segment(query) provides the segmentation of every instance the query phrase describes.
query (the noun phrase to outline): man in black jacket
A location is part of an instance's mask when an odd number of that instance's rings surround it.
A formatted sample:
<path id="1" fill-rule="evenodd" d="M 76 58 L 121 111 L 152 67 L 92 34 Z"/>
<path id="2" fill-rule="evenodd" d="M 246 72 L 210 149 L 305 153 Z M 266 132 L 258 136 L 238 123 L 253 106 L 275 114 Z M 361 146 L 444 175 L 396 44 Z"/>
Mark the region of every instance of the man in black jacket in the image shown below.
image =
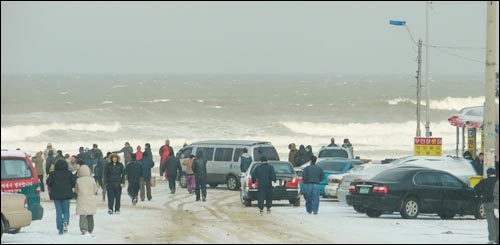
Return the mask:
<path id="1" fill-rule="evenodd" d="M 276 175 L 273 167 L 267 162 L 267 158 L 263 156 L 260 160 L 262 163 L 256 168 L 252 174 L 252 182 L 254 183 L 258 182 L 258 206 L 261 214 L 263 213 L 264 203 L 264 198 L 266 201 L 267 213 L 269 213 L 272 206 L 272 192 L 273 188 L 272 183 L 276 181 Z"/>
<path id="2" fill-rule="evenodd" d="M 114 211 L 116 214 L 120 214 L 120 202 L 122 189 L 125 185 L 125 175 L 124 166 L 120 161 L 119 163 L 120 157 L 116 154 L 111 154 L 111 162 L 108 163 L 105 168 L 103 181 L 107 188 L 108 202 L 108 213 L 113 215 L 113 205 L 114 207 Z"/>
<path id="3" fill-rule="evenodd" d="M 320 187 L 319 183 L 324 180 L 324 174 L 323 169 L 316 165 L 317 158 L 314 156 L 311 157 L 310 166 L 306 167 L 303 171 L 303 178 L 305 193 L 306 205 L 306 209 L 307 213 L 311 214 L 312 212 L 317 215 L 319 208 Z"/>
<path id="4" fill-rule="evenodd" d="M 493 204 L 494 198 L 493 194 L 496 181 L 497 183 L 496 173 L 495 169 L 490 168 L 486 170 L 488 178 L 482 180 L 474 187 L 474 191 L 481 196 L 484 204 L 484 211 L 486 215 L 488 225 L 489 239 L 489 244 L 495 244 L 496 238 L 497 240 L 498 227 L 496 227 Z"/>
<path id="5" fill-rule="evenodd" d="M 195 191 L 196 197 L 196 201 L 200 201 L 200 189 L 203 201 L 206 201 L 207 192 L 206 189 L 206 181 L 207 173 L 206 169 L 207 159 L 203 158 L 203 154 L 200 150 L 197 154 L 195 161 L 193 162 L 192 169 L 194 173 L 195 177 L 195 184 L 196 186 Z"/>
<path id="6" fill-rule="evenodd" d="M 133 206 L 134 205 L 136 205 L 138 201 L 138 194 L 140 186 L 139 184 L 141 176 L 142 178 L 143 176 L 143 166 L 137 161 L 136 160 L 136 154 L 135 153 L 131 154 L 131 159 L 132 159 L 126 167 L 125 172 L 127 176 L 128 184 L 128 189 L 127 187 L 128 195 L 131 197 Z"/>
<path id="7" fill-rule="evenodd" d="M 181 175 L 182 171 L 182 166 L 181 166 L 179 158 L 176 157 L 173 151 L 169 151 L 169 157 L 167 158 L 166 163 L 162 166 L 163 168 L 162 174 L 166 168 L 167 172 L 167 176 L 169 183 L 169 187 L 171 191 L 171 194 L 175 194 L 176 186 L 176 181 L 177 177 Z"/>
<path id="8" fill-rule="evenodd" d="M 76 184 L 76 177 L 68 170 L 68 166 L 67 162 L 63 159 L 58 159 L 55 163 L 54 170 L 49 176 L 46 182 L 48 187 L 50 199 L 54 201 L 56 209 L 56 223 L 59 234 L 61 235 L 65 232 L 67 232 L 67 227 L 69 223 L 70 211 L 70 201 L 74 196 L 74 188 Z"/>

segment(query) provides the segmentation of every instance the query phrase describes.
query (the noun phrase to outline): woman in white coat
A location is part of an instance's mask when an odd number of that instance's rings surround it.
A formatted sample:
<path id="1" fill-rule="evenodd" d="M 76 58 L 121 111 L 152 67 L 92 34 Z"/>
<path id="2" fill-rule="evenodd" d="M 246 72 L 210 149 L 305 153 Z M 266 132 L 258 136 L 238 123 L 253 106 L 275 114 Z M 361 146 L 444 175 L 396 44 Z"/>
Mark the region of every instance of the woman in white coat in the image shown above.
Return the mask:
<path id="1" fill-rule="evenodd" d="M 86 165 L 82 165 L 78 172 L 78 178 L 76 182 L 75 190 L 77 195 L 76 210 L 76 214 L 80 215 L 80 219 L 79 226 L 83 236 L 87 232 L 92 233 L 94 228 L 94 221 L 93 216 L 96 212 L 97 206 L 97 187 L 95 181 L 91 175 L 90 168 Z"/>

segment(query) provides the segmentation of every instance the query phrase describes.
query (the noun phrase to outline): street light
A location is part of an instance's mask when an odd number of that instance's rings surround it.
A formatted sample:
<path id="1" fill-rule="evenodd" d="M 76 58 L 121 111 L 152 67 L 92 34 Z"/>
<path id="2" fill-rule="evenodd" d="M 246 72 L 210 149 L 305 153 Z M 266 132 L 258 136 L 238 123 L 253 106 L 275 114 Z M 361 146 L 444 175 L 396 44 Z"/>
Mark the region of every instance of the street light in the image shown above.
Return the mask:
<path id="1" fill-rule="evenodd" d="M 401 26 L 405 26 L 412 40 L 418 47 L 418 59 L 417 80 L 417 125 L 416 136 L 419 137 L 421 136 L 421 129 L 420 131 L 421 121 L 421 74 L 422 68 L 421 70 L 422 52 L 422 41 L 420 38 L 416 44 L 411 33 L 406 25 L 406 21 L 395 20 L 391 20 L 388 22 L 392 25 Z"/>

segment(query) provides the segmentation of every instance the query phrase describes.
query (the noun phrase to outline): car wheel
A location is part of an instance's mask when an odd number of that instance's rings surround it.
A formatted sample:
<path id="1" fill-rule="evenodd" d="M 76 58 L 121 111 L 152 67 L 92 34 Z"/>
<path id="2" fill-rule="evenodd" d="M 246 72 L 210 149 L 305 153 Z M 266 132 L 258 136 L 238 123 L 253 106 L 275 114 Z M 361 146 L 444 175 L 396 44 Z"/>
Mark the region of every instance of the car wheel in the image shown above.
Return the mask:
<path id="1" fill-rule="evenodd" d="M 239 189 L 239 185 L 238 180 L 234 175 L 229 175 L 227 179 L 227 183 L 228 189 L 234 191 Z"/>
<path id="2" fill-rule="evenodd" d="M 358 205 L 354 205 L 353 207 L 356 212 L 361 213 L 365 213 L 366 211 L 364 207 Z"/>
<path id="3" fill-rule="evenodd" d="M 485 208 L 484 210 L 484 205 L 483 201 L 479 201 L 476 207 L 476 209 L 474 213 L 475 218 L 478 219 L 486 219 Z"/>
<path id="4" fill-rule="evenodd" d="M 442 212 L 437 215 L 439 215 L 441 219 L 445 220 L 449 220 L 454 218 L 455 214 L 456 213 L 448 212 Z"/>
<path id="5" fill-rule="evenodd" d="M 289 200 L 290 205 L 292 205 L 296 207 L 300 206 L 300 197 L 296 199 L 293 199 Z"/>
<path id="6" fill-rule="evenodd" d="M 21 228 L 16 228 L 18 229 L 11 230 L 7 233 L 11 234 L 16 234 L 20 232 Z"/>
<path id="7" fill-rule="evenodd" d="M 370 209 L 366 209 L 366 213 L 368 217 L 375 218 L 379 217 L 381 216 L 383 212 L 381 211 Z"/>
<path id="8" fill-rule="evenodd" d="M 217 184 L 210 184 L 209 185 L 211 188 L 215 188 L 219 185 Z"/>
<path id="9" fill-rule="evenodd" d="M 406 219 L 416 219 L 420 211 L 420 208 L 419 203 L 417 199 L 413 197 L 409 197 L 411 198 L 407 198 L 403 203 L 402 209 L 400 212 L 401 216 Z"/>
<path id="10" fill-rule="evenodd" d="M 185 173 L 182 173 L 179 179 L 179 183 L 182 188 L 186 188 L 187 186 L 187 179 Z"/>

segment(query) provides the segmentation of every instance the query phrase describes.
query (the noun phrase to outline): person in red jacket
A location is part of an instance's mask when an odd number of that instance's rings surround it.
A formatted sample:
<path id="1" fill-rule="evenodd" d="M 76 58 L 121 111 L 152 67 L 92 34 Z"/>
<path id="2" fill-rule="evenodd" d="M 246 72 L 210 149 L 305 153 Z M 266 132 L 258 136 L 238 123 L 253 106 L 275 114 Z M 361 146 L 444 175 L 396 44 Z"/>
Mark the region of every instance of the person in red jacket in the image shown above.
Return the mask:
<path id="1" fill-rule="evenodd" d="M 141 147 L 139 144 L 137 147 L 137 152 L 135 153 L 136 155 L 136 160 L 138 161 L 142 159 L 143 157 L 143 153 L 141 149 Z"/>
<path id="2" fill-rule="evenodd" d="M 159 153 L 161 158 L 160 165 L 159 170 L 160 168 L 160 175 L 161 177 L 164 173 L 165 178 L 166 179 L 167 179 L 167 175 L 165 171 L 163 174 L 161 170 L 164 163 L 165 164 L 166 161 L 170 154 L 170 152 L 174 152 L 172 147 L 170 146 L 170 142 L 168 139 L 165 141 L 165 145 L 164 145 L 159 149 Z"/>

